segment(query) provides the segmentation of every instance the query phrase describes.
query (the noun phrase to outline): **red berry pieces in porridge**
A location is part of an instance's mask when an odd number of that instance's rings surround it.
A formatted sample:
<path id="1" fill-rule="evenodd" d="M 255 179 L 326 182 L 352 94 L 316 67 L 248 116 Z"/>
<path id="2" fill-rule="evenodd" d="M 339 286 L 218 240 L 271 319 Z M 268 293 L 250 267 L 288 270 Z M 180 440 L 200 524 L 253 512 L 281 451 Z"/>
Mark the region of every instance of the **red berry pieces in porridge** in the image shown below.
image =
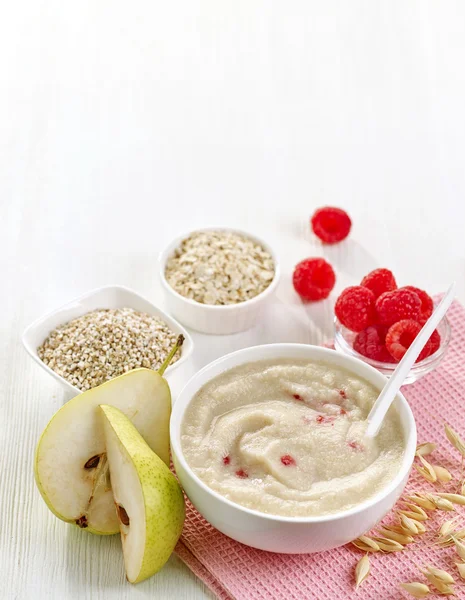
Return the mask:
<path id="1" fill-rule="evenodd" d="M 225 372 L 213 379 L 197 392 L 186 410 L 182 427 L 182 444 L 184 455 L 191 468 L 204 483 L 233 502 L 266 513 L 289 516 L 306 516 L 330 514 L 346 510 L 368 499 L 390 483 L 398 471 L 404 452 L 404 440 L 397 412 L 392 407 L 376 439 L 369 439 L 364 435 L 367 415 L 378 394 L 377 390 L 367 382 L 342 369 L 325 364 L 282 359 L 246 364 Z"/>

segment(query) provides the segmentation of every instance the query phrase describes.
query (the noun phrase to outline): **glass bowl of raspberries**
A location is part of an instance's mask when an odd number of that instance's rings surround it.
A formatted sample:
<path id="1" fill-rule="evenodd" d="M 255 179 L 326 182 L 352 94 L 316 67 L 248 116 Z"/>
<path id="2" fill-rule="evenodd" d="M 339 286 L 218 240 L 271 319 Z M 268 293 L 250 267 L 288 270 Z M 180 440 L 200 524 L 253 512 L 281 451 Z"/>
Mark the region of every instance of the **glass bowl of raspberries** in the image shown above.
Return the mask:
<path id="1" fill-rule="evenodd" d="M 374 270 L 364 277 L 360 285 L 350 287 L 343 290 L 335 304 L 335 339 L 334 343 L 336 350 L 360 359 L 376 368 L 384 374 L 390 376 L 434 309 L 434 300 L 423 290 L 413 286 L 398 287 L 392 272 L 385 268 Z M 405 383 L 413 383 L 437 367 L 446 353 L 451 335 L 450 324 L 445 316 L 418 358 Z"/>

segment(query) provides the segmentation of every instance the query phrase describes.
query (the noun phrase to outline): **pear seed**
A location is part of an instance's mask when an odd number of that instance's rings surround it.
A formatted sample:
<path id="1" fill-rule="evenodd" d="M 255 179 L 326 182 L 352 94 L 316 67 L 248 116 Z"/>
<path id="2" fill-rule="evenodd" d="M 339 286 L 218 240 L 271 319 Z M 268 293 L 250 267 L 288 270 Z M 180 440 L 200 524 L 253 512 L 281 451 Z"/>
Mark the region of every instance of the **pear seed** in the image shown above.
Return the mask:
<path id="1" fill-rule="evenodd" d="M 88 526 L 87 518 L 86 515 L 83 515 L 77 519 L 76 520 L 75 522 L 78 527 L 83 528 L 87 528 Z"/>
<path id="2" fill-rule="evenodd" d="M 118 517 L 123 525 L 128 526 L 129 526 L 130 522 L 129 516 L 128 515 L 125 509 L 120 505 L 116 505 L 116 509 L 117 511 Z"/>
<path id="3" fill-rule="evenodd" d="M 92 457 L 85 463 L 84 468 L 87 469 L 92 469 L 97 467 L 100 461 L 100 455 L 96 455 Z"/>

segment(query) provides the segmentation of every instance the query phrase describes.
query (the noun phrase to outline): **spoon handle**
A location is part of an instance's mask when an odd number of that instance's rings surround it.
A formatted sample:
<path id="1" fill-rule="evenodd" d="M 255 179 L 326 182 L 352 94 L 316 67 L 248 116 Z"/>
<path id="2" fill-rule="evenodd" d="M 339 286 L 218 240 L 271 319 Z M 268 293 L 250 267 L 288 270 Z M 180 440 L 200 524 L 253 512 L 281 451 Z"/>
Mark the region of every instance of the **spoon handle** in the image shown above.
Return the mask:
<path id="1" fill-rule="evenodd" d="M 453 282 L 439 304 L 421 330 L 394 371 L 392 376 L 385 385 L 367 417 L 368 425 L 366 432 L 366 437 L 372 437 L 376 436 L 381 426 L 385 416 L 391 404 L 419 355 L 437 326 L 449 308 L 454 298 L 455 286 L 455 282 Z"/>

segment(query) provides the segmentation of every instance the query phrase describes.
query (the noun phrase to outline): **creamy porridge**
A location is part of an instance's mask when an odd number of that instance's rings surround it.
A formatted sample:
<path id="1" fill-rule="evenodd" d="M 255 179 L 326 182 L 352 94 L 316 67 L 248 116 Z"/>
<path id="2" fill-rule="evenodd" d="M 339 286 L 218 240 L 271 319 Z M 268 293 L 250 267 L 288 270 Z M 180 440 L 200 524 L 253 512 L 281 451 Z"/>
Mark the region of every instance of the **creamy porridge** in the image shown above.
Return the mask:
<path id="1" fill-rule="evenodd" d="M 209 487 L 234 502 L 265 513 L 290 516 L 324 515 L 349 509 L 379 492 L 394 478 L 400 467 L 404 451 L 404 439 L 399 417 L 392 406 L 378 437 L 369 440 L 364 437 L 367 415 L 378 394 L 372 385 L 344 370 L 320 363 L 282 359 L 250 363 L 228 371 L 216 377 L 200 389 L 187 408 L 182 426 L 182 449 L 187 462 L 200 479 Z"/>

